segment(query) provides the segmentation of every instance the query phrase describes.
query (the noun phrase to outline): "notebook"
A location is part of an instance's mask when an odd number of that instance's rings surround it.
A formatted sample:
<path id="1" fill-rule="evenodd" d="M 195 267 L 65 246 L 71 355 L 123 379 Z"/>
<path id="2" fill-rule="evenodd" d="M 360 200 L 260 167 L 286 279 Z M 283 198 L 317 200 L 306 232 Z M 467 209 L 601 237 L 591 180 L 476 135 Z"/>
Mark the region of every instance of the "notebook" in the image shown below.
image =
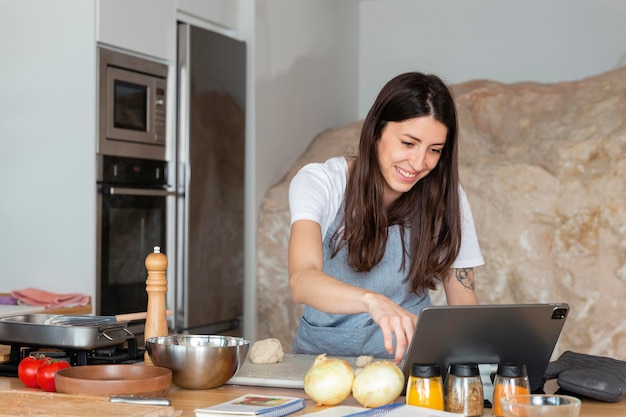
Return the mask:
<path id="1" fill-rule="evenodd" d="M 218 417 L 242 416 L 282 417 L 300 410 L 304 408 L 306 404 L 305 399 L 299 397 L 285 396 L 280 395 L 276 396 L 261 395 L 255 394 L 246 394 L 235 399 L 220 403 L 212 406 L 200 408 L 194 410 L 196 417 L 220 416 Z"/>
<path id="2" fill-rule="evenodd" d="M 516 362 L 526 364 L 531 390 L 536 391 L 543 387 L 543 376 L 565 323 L 570 307 L 562 302 L 557 304 L 514 304 L 459 306 L 432 306 L 424 308 L 420 314 L 413 338 L 403 365 L 403 371 L 407 380 L 413 363 L 437 363 L 445 380 L 449 365 L 453 363 L 474 362 L 479 364 L 484 383 L 497 369 L 497 364 L 504 362 Z"/>

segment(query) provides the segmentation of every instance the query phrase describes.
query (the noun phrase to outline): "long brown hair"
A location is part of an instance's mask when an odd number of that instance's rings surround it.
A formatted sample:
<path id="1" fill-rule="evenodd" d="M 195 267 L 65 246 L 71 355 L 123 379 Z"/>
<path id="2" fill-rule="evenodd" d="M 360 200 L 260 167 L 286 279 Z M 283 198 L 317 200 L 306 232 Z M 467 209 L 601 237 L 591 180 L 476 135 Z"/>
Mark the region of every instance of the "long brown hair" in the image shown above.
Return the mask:
<path id="1" fill-rule="evenodd" d="M 458 167 L 457 156 L 457 117 L 455 105 L 449 90 L 438 76 L 412 72 L 396 76 L 383 87 L 365 118 L 360 137 L 359 152 L 349 176 L 345 194 L 345 213 L 343 225 L 333 236 L 333 256 L 347 244 L 349 265 L 357 272 L 369 271 L 383 259 L 388 236 L 388 226 L 399 225 L 403 251 L 401 270 L 406 270 L 407 255 L 411 263 L 407 275 L 412 291 L 417 294 L 427 288 L 435 289 L 438 280 L 442 280 L 448 276 L 449 269 L 459 253 L 461 238 Z M 385 211 L 383 203 L 383 192 L 385 181 L 379 168 L 377 148 L 383 129 L 388 122 L 398 122 L 421 116 L 430 116 L 447 126 L 447 139 L 437 166 L 409 191 L 404 193 Z M 406 231 L 410 232 L 409 248 L 405 243 Z"/>

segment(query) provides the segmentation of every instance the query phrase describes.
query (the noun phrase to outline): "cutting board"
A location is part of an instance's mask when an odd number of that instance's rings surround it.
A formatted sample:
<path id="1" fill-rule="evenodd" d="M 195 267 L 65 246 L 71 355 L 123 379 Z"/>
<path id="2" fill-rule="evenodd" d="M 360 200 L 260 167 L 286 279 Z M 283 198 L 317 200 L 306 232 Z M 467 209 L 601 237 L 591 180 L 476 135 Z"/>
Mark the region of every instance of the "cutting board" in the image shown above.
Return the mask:
<path id="1" fill-rule="evenodd" d="M 9 391 L 0 391 L 0 417 L 26 416 L 67 417 L 109 417 L 113 416 L 124 417 L 148 417 L 173 416 L 177 415 L 173 407 L 169 406 L 156 406 L 115 403 L 110 403 L 108 397 L 101 397 L 51 393 L 40 391 L 28 391 L 13 390 Z"/>
<path id="2" fill-rule="evenodd" d="M 273 387 L 288 388 L 304 388 L 304 376 L 314 362 L 317 355 L 291 354 L 285 354 L 282 362 L 271 364 L 253 364 L 248 357 L 235 376 L 228 381 L 227 384 Z M 340 357 L 355 367 L 356 357 Z"/>
<path id="3" fill-rule="evenodd" d="M 41 306 L 17 305 L 0 305 L 0 317 L 8 317 L 10 316 L 27 314 L 42 313 L 45 311 L 45 307 Z"/>

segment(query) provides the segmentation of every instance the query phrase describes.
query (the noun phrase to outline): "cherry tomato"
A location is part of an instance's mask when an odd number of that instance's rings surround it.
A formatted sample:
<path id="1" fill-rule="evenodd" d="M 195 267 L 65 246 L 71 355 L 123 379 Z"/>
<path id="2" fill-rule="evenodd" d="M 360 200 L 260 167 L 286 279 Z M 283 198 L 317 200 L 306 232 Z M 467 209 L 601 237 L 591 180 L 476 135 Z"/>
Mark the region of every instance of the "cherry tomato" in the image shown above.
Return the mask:
<path id="1" fill-rule="evenodd" d="M 46 391 L 51 392 L 56 392 L 55 379 L 55 375 L 57 371 L 65 368 L 69 368 L 70 364 L 66 361 L 62 360 L 50 360 L 44 362 L 39 368 L 37 372 L 37 380 L 39 387 Z"/>
<path id="2" fill-rule="evenodd" d="M 38 355 L 28 356 L 21 360 L 18 366 L 18 376 L 22 383 L 28 387 L 35 388 L 39 388 L 37 380 L 37 375 L 39 367 L 46 361 L 50 359 L 41 354 L 36 354 Z"/>

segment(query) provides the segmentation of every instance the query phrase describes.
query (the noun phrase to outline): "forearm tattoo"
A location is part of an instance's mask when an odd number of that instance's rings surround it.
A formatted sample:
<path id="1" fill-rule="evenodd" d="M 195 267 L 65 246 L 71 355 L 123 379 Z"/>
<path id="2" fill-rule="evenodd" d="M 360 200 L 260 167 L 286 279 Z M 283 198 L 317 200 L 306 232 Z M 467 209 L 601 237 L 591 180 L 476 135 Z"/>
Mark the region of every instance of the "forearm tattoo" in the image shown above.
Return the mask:
<path id="1" fill-rule="evenodd" d="M 470 273 L 472 269 L 470 268 L 460 268 L 455 270 L 456 279 L 467 289 L 473 291 L 475 290 L 475 284 L 473 279 Z"/>

